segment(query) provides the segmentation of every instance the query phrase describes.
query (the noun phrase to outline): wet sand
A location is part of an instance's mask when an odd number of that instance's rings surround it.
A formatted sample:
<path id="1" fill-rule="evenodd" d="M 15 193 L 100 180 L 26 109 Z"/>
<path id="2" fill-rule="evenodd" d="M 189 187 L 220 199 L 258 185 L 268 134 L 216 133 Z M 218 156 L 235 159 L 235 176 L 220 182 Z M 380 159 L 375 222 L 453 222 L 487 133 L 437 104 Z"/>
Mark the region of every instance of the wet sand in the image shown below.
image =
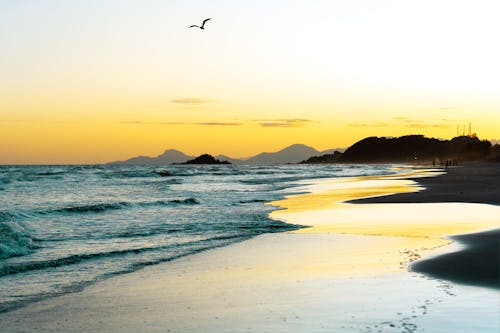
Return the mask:
<path id="1" fill-rule="evenodd" d="M 408 270 L 409 264 L 447 248 L 451 241 L 442 237 L 452 230 L 454 234 L 499 227 L 500 206 L 460 203 L 399 204 L 349 204 L 342 201 L 363 197 L 421 190 L 414 181 L 399 177 L 365 177 L 353 179 L 335 179 L 299 189 L 313 193 L 296 195 L 273 204 L 286 208 L 272 213 L 273 217 L 312 226 L 297 232 L 262 235 L 247 241 L 208 251 L 105 280 L 90 286 L 81 292 L 45 300 L 10 312 L 0 314 L 1 332 L 298 332 L 464 332 L 498 332 L 500 325 L 498 321 L 500 304 L 497 290 L 456 284 Z M 479 214 L 481 218 L 471 223 L 469 217 Z"/>
<path id="2" fill-rule="evenodd" d="M 399 193 L 395 195 L 361 199 L 351 202 L 362 203 L 420 203 L 443 202 L 457 202 L 480 203 L 500 205 L 500 163 L 470 163 L 455 167 L 450 167 L 444 170 L 446 174 L 436 177 L 414 178 L 424 190 L 419 192 Z"/>
<path id="3" fill-rule="evenodd" d="M 500 205 L 500 163 L 471 163 L 458 167 L 448 168 L 446 174 L 438 177 L 415 179 L 425 190 L 411 193 L 400 193 L 390 196 L 369 198 L 351 201 L 355 203 L 418 203 L 447 202 L 470 202 Z M 434 277 L 461 283 L 483 286 L 500 289 L 500 230 L 452 236 L 451 239 L 463 245 L 460 250 L 417 262 L 411 266 L 413 270 L 427 274 Z M 476 218 L 470 217 L 471 221 L 476 222 L 481 216 L 481 211 Z M 450 211 L 450 215 L 456 212 Z"/>
<path id="4" fill-rule="evenodd" d="M 424 273 L 437 278 L 444 279 L 460 283 L 477 285 L 500 289 L 500 230 L 492 230 L 494 231 L 454 236 L 450 237 L 464 246 L 462 250 L 456 252 L 448 253 L 429 259 L 416 262 L 412 266 L 413 271 Z"/>
<path id="5" fill-rule="evenodd" d="M 251 240 L 187 257 L 163 265 L 151 266 L 131 274 L 115 277 L 93 285 L 81 292 L 43 301 L 15 311 L 0 314 L 1 332 L 200 332 L 290 332 L 294 333 L 315 332 L 450 332 L 456 333 L 485 332 L 498 333 L 498 309 L 500 305 L 496 292 L 488 289 L 457 286 L 407 271 L 405 262 L 413 260 L 415 253 L 405 238 L 350 235 L 284 233 L 259 236 Z"/>

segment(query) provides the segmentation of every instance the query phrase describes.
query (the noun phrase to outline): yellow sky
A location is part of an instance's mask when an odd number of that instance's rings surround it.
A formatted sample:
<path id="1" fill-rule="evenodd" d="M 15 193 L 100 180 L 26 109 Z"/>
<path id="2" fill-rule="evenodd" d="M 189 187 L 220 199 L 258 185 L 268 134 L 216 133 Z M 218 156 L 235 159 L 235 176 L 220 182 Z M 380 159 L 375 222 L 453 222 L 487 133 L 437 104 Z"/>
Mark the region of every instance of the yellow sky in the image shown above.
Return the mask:
<path id="1" fill-rule="evenodd" d="M 500 139 L 500 47 L 496 40 L 500 25 L 497 15 L 500 5 L 497 1 L 414 1 L 390 0 L 284 1 L 158 1 L 154 0 L 36 1 L 5 0 L 0 5 L 0 163 L 92 163 L 123 159 L 138 155 L 157 155 L 167 148 L 176 148 L 189 154 L 222 153 L 236 157 L 249 156 L 262 151 L 275 151 L 293 143 L 304 143 L 319 149 L 345 147 L 366 136 L 394 136 L 408 134 L 423 134 L 447 139 L 455 135 L 457 125 L 471 122 L 481 138 Z M 204 31 L 186 28 L 212 16 Z"/>

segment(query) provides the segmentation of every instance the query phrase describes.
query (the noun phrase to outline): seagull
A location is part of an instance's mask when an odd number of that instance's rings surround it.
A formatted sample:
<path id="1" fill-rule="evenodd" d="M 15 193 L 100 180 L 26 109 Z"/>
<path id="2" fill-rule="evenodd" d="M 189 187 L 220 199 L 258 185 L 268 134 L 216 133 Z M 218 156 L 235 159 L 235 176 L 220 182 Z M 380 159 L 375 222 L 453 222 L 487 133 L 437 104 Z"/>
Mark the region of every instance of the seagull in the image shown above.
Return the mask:
<path id="1" fill-rule="evenodd" d="M 192 25 L 188 28 L 191 28 L 196 27 L 204 30 L 204 26 L 207 21 L 211 19 L 212 18 L 208 18 L 204 20 L 203 21 L 201 26 L 196 25 Z"/>

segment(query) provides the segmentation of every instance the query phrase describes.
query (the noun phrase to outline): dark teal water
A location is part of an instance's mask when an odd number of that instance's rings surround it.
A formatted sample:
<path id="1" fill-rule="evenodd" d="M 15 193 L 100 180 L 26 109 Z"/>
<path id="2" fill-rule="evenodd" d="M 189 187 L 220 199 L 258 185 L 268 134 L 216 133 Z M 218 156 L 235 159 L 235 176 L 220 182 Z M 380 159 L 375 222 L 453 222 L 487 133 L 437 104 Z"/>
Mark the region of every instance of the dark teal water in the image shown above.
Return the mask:
<path id="1" fill-rule="evenodd" d="M 265 203 L 298 191 L 297 186 L 306 184 L 315 179 L 392 173 L 387 166 L 342 165 L 218 166 L 200 166 L 171 165 L 163 167 L 143 166 L 0 166 L 0 311 L 7 311 L 32 301 L 78 290 L 93 282 L 109 276 L 133 271 L 141 267 L 167 261 L 204 250 L 225 245 L 264 233 L 282 232 L 302 227 L 270 219 L 267 214 L 275 208 Z"/>

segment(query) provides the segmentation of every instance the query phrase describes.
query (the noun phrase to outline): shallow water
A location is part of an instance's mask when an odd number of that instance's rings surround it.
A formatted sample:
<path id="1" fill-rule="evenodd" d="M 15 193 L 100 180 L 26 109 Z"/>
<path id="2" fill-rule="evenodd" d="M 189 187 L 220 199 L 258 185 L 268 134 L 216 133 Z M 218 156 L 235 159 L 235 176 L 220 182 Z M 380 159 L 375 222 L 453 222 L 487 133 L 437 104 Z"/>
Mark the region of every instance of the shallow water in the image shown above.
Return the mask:
<path id="1" fill-rule="evenodd" d="M 300 223 L 311 227 L 296 231 L 302 233 L 339 233 L 427 238 L 442 240 L 448 236 L 495 229 L 500 227 L 500 206 L 475 203 L 448 202 L 442 203 L 385 203 L 381 204 L 363 203 L 349 203 L 349 200 L 370 197 L 417 191 L 422 189 L 413 180 L 391 175 L 385 176 L 343 178 L 321 181 L 313 185 L 305 185 L 296 189 L 304 193 L 271 203 L 285 209 L 276 211 L 270 213 L 271 217 L 292 224 Z M 404 175 L 409 178 L 419 177 L 423 174 L 432 175 L 426 171 L 419 171 L 414 174 Z"/>
<path id="2" fill-rule="evenodd" d="M 399 172 L 387 166 L 310 165 L 254 166 L 197 166 L 172 165 L 163 167 L 143 166 L 0 166 L 0 311 L 7 311 L 27 302 L 80 289 L 86 285 L 108 276 L 133 271 L 147 265 L 151 265 L 212 248 L 222 246 L 260 234 L 293 230 L 302 227 L 268 218 L 268 214 L 277 208 L 264 203 L 282 198 L 286 195 L 303 191 L 297 187 L 313 179 L 388 174 Z"/>

